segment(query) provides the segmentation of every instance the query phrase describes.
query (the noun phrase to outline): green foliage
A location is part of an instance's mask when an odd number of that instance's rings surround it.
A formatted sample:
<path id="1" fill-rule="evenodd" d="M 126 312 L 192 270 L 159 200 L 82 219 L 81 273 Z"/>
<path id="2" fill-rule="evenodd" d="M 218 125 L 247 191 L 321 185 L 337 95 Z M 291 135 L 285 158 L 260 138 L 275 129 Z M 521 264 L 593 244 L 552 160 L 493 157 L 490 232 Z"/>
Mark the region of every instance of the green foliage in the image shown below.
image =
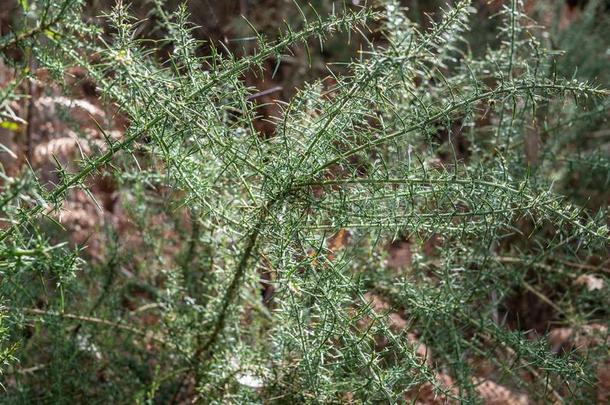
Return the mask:
<path id="1" fill-rule="evenodd" d="M 28 4 L 15 32 L 0 39 L 4 61 L 20 72 L 2 93 L 2 120 L 15 116 L 10 102 L 22 99 L 20 84 L 32 74 L 23 59 L 9 57 L 9 49 L 31 55 L 69 95 L 66 73 L 77 66 L 94 82 L 100 98 L 130 122 L 121 138 L 110 137 L 111 124 L 96 123 L 106 142 L 95 154 L 83 155 L 69 166 L 56 159 L 56 182 L 45 184 L 39 171 L 23 168 L 17 175 L 1 174 L 0 291 L 4 311 L 0 331 L 6 349 L 0 349 L 7 401 L 62 403 L 88 397 L 105 402 L 171 403 L 188 394 L 201 403 L 298 402 L 401 402 L 424 382 L 434 385 L 440 395 L 470 403 L 478 401 L 476 358 L 491 362 L 496 381 L 539 401 L 590 402 L 595 394 L 595 369 L 608 353 L 595 357 L 552 353 L 544 336 L 531 337 L 528 328 L 544 334 L 549 330 L 520 324 L 510 299 L 526 291 L 553 307 L 552 321 L 575 329 L 594 322 L 607 323 L 608 288 L 587 292 L 573 282 L 583 268 L 601 273 L 602 269 L 584 263 L 608 253 L 608 217 L 603 196 L 585 206 L 582 190 L 565 190 L 575 173 L 587 170 L 593 180 L 582 189 L 608 187 L 607 136 L 594 135 L 605 125 L 609 92 L 588 81 L 560 76 L 562 59 L 515 0 L 493 17 L 498 26 L 497 41 L 475 56 L 465 38 L 474 23 L 470 1 L 459 1 L 442 11 L 425 29 L 407 19 L 397 0 L 380 1 L 371 6 L 346 8 L 321 16 L 309 9 L 298 31 L 288 26 L 271 43 L 257 31 L 257 48 L 240 59 L 208 42 L 210 53 L 202 55 L 184 7 L 171 12 L 159 1 L 151 9 L 161 41 L 151 41 L 121 1 L 104 16 L 109 28 L 103 30 L 81 18 L 80 1 L 41 0 Z M 263 137 L 253 128 L 258 109 L 242 77 L 312 41 L 324 42 L 338 33 L 376 38 L 338 74 L 331 71 L 333 86 L 322 80 L 304 85 L 275 118 L 275 136 Z M 83 189 L 93 199 L 92 181 L 113 178 L 131 230 L 105 229 L 102 258 L 89 257 L 85 246 L 72 246 L 55 219 L 70 194 Z M 413 259 L 400 273 L 387 266 L 388 244 L 408 241 Z M 389 306 L 407 314 L 404 328 L 392 328 L 391 317 L 370 303 L 370 291 L 388 298 Z M 426 362 L 409 335 L 415 332 L 435 356 Z M 454 377 L 455 388 L 443 387 L 435 376 L 441 371 Z M 260 299 L 260 279 L 273 289 L 272 299 Z"/>

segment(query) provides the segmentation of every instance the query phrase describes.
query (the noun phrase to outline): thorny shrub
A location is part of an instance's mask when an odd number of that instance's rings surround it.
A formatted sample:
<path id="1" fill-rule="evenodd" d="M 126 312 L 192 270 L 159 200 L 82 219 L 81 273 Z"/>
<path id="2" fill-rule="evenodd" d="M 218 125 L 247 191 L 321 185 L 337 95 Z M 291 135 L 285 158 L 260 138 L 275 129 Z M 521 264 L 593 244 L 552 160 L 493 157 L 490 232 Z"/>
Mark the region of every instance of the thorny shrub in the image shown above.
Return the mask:
<path id="1" fill-rule="evenodd" d="M 11 20 L 11 31 L 0 38 L 2 77 L 0 116 L 2 131 L 0 274 L 3 401 L 55 403 L 79 401 L 159 403 L 186 402 L 454 403 L 603 402 L 608 394 L 607 190 L 610 170 L 606 124 L 608 91 L 598 86 L 604 55 L 589 55 L 583 61 L 593 75 L 571 74 L 555 42 L 570 44 L 568 34 L 548 34 L 526 15 L 520 0 L 498 5 L 491 18 L 497 29 L 487 44 L 470 32 L 478 25 L 470 1 L 454 1 L 424 24 L 414 24 L 396 0 L 335 7 L 324 13 L 294 4 L 302 20 L 284 26 L 272 40 L 251 26 L 250 50 L 238 58 L 222 44 L 195 39 L 185 6 L 173 10 L 158 0 L 149 4 L 148 31 L 121 1 L 101 17 L 84 17 L 81 0 L 25 0 Z M 362 41 L 361 51 L 346 64 L 329 68 L 329 77 L 305 84 L 269 118 L 274 132 L 264 136 L 256 130 L 258 89 L 246 85 L 243 76 L 281 65 L 295 49 L 307 50 L 332 38 Z M 600 2 L 589 2 L 580 24 L 583 32 L 599 23 Z"/>

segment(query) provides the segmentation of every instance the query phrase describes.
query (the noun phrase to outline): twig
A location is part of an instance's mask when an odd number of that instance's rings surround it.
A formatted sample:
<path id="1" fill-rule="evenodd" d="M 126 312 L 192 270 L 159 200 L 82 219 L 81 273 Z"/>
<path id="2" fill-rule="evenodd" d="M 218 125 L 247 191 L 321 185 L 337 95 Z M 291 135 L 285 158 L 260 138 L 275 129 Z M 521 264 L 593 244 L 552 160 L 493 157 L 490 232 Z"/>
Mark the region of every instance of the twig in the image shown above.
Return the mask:
<path id="1" fill-rule="evenodd" d="M 16 370 L 17 373 L 22 375 L 29 374 L 33 374 L 33 373 L 42 369 L 43 369 L 49 365 L 47 364 L 39 364 L 34 366 L 26 368 Z"/>
<path id="2" fill-rule="evenodd" d="M 557 305 L 545 295 L 534 288 L 532 285 L 525 281 L 522 281 L 522 284 L 527 290 L 535 295 L 541 300 L 550 306 L 554 309 L 559 313 L 565 316 L 565 311 L 564 311 Z"/>
<path id="3" fill-rule="evenodd" d="M 163 339 L 141 330 L 131 326 L 94 317 L 63 313 L 32 308 L 21 308 L 17 310 L 29 315 L 40 315 L 53 316 L 64 319 L 74 320 L 108 326 L 128 332 L 144 337 L 149 338 L 163 345 L 168 345 L 168 343 Z"/>
<path id="4" fill-rule="evenodd" d="M 549 271 L 553 271 L 555 267 L 543 263 L 531 262 L 515 257 L 509 257 L 500 256 L 493 258 L 496 260 L 503 263 L 507 263 L 514 264 L 518 263 L 527 264 Z M 549 259 L 566 266 L 582 270 L 593 271 L 599 271 L 607 273 L 610 273 L 610 268 L 603 267 L 577 263 L 554 258 L 550 257 Z"/>
<path id="5" fill-rule="evenodd" d="M 14 45 L 24 40 L 37 35 L 51 28 L 62 20 L 66 11 L 67 11 L 68 7 L 72 2 L 72 0 L 66 0 L 63 4 L 60 10 L 55 17 L 48 22 L 39 25 L 17 35 L 13 35 L 9 38 L 0 43 L 0 52 L 2 52 Z"/>
<path id="6" fill-rule="evenodd" d="M 246 97 L 246 101 L 248 101 L 268 95 L 279 91 L 283 90 L 283 86 L 274 86 L 274 87 L 264 90 Z"/>
<path id="7" fill-rule="evenodd" d="M 25 153 L 27 161 L 31 163 L 32 159 L 33 149 L 33 141 L 32 137 L 33 125 L 32 126 L 35 106 L 35 94 L 37 90 L 36 79 L 32 77 L 28 81 L 28 88 L 29 98 L 27 107 L 26 126 L 26 149 Z M 34 57 L 30 54 L 30 58 L 29 67 L 30 73 L 33 73 L 35 69 L 35 61 Z"/>
<path id="8" fill-rule="evenodd" d="M 264 208 L 261 216 L 254 228 L 251 232 L 244 250 L 230 284 L 224 296 L 222 305 L 212 331 L 205 343 L 198 348 L 192 359 L 208 358 L 213 347 L 219 335 L 222 331 L 226 322 L 226 318 L 229 306 L 232 304 L 237 295 L 242 278 L 244 277 L 248 262 L 253 251 L 262 227 L 267 217 L 269 206 Z"/>
<path id="9" fill-rule="evenodd" d="M 553 260 L 564 265 L 575 268 L 583 270 L 594 271 L 599 271 L 603 272 L 608 273 L 610 274 L 610 268 L 601 267 L 601 265 L 599 266 L 590 265 L 586 264 L 582 264 L 568 261 L 563 261 L 565 260 L 551 258 L 551 260 Z"/>

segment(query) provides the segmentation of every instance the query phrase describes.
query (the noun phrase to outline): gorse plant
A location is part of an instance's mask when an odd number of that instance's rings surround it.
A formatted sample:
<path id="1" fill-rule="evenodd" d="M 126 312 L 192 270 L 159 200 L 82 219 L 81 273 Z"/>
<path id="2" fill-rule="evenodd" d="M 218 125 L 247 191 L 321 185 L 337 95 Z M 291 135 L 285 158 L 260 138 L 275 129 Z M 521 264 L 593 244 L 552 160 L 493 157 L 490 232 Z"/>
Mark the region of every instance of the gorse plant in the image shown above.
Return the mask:
<path id="1" fill-rule="evenodd" d="M 22 4 L 14 32 L 0 39 L 3 62 L 15 73 L 2 92 L 2 123 L 29 126 L 13 109 L 26 98 L 24 83 L 36 80 L 37 70 L 50 75 L 46 82 L 70 96 L 76 72 L 95 84 L 96 97 L 104 108 L 104 119 L 90 115 L 91 131 L 74 130 L 80 150 L 69 163 L 54 158 L 54 174 L 24 164 L 18 171 L 2 173 L 0 262 L 3 314 L 1 320 L 3 375 L 6 401 L 57 403 L 94 398 L 99 401 L 167 403 L 191 400 L 203 403 L 250 402 L 388 403 L 418 401 L 489 402 L 490 383 L 511 401 L 590 403 L 598 394 L 598 371 L 607 365 L 607 287 L 603 284 L 609 237 L 604 197 L 584 207 L 582 195 L 564 192 L 575 176 L 597 173 L 602 196 L 608 182 L 607 134 L 592 135 L 605 125 L 608 92 L 594 84 L 558 76 L 561 53 L 550 49 L 547 36 L 523 12 L 521 1 L 511 0 L 495 15 L 498 41 L 475 53 L 465 39 L 476 11 L 468 1 L 455 1 L 422 27 L 411 22 L 397 0 L 386 0 L 360 7 L 339 7 L 327 16 L 294 3 L 302 16 L 298 27 L 286 25 L 272 42 L 254 29 L 256 50 L 240 59 L 211 42 L 204 56 L 184 6 L 172 11 L 159 0 L 149 5 L 157 39 L 148 36 L 120 1 L 103 17 L 104 29 L 83 18 L 80 0 L 43 0 Z M 329 68 L 331 79 L 304 84 L 273 120 L 275 135 L 266 138 L 255 131 L 257 90 L 244 85 L 243 74 L 260 72 L 269 59 L 280 65 L 285 54 L 334 35 L 359 38 L 367 45 L 351 62 Z M 77 197 L 108 210 L 95 194 L 97 181 L 112 182 L 124 219 L 95 228 L 97 235 L 74 246 L 56 220 Z M 551 322 L 600 341 L 588 351 L 557 352 L 546 340 Z M 549 324 L 523 325 L 515 298 L 521 295 L 550 309 Z M 398 250 L 410 259 L 399 272 L 387 258 Z M 573 281 L 586 274 L 603 287 L 586 289 Z M 91 254 L 86 246 L 97 238 L 100 252 Z"/>

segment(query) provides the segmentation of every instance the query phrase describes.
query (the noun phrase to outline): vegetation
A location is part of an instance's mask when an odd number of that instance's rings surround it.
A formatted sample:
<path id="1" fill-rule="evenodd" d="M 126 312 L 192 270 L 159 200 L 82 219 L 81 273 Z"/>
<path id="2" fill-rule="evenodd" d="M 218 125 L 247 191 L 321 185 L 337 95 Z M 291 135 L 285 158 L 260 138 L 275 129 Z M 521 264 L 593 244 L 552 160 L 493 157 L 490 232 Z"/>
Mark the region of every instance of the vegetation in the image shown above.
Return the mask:
<path id="1" fill-rule="evenodd" d="M 521 0 L 511 0 L 489 13 L 494 23 L 479 27 L 471 1 L 457 0 L 417 24 L 396 0 L 290 6 L 298 18 L 264 35 L 251 23 L 238 51 L 226 42 L 196 39 L 187 8 L 151 1 L 145 21 L 135 18 L 120 0 L 100 17 L 92 16 L 80 0 L 21 0 L 9 32 L 0 38 L 4 75 L 1 93 L 0 265 L 2 402 L 15 403 L 111 402 L 116 403 L 433 403 L 592 403 L 608 396 L 608 211 L 610 172 L 607 123 L 607 17 L 600 2 L 591 1 L 571 27 L 547 32 L 529 16 L 553 14 L 542 6 L 526 14 Z M 329 65 L 324 77 L 303 82 L 288 101 L 276 101 L 277 114 L 263 117 L 273 133 L 260 132 L 261 97 L 267 93 L 248 84 L 245 77 L 271 77 L 293 55 L 304 55 L 308 66 L 317 66 L 324 44 L 339 41 L 360 47 L 347 61 Z M 587 36 L 586 47 L 577 45 L 578 32 Z M 489 26 L 498 27 L 493 34 L 475 34 Z"/>

